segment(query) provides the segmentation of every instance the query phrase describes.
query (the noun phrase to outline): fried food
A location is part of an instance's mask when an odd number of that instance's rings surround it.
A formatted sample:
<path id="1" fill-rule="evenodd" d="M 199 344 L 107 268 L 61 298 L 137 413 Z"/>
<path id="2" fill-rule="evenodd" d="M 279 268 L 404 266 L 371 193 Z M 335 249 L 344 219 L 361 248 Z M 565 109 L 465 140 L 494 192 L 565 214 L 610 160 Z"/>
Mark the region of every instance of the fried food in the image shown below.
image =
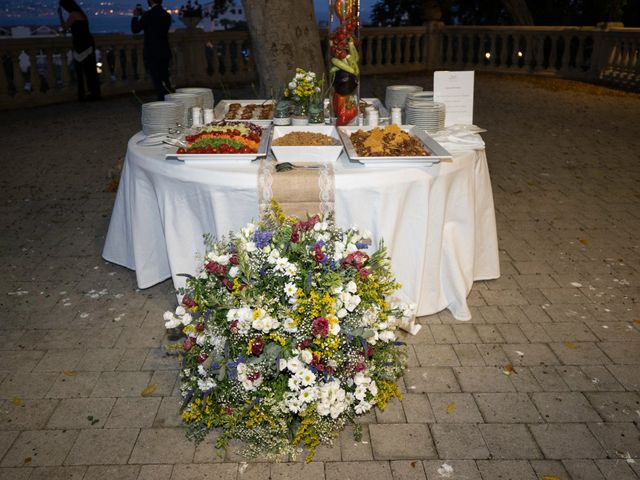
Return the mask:
<path id="1" fill-rule="evenodd" d="M 427 151 L 419 140 L 402 130 L 396 125 L 388 125 L 383 128 L 377 127 L 368 131 L 358 130 L 350 135 L 350 139 L 358 155 L 362 157 L 398 157 L 421 156 L 431 156 L 430 152 Z"/>
<path id="2" fill-rule="evenodd" d="M 313 132 L 290 132 L 283 136 L 273 140 L 272 145 L 277 146 L 333 146 L 338 144 L 338 141 L 334 138 L 330 136 Z"/>

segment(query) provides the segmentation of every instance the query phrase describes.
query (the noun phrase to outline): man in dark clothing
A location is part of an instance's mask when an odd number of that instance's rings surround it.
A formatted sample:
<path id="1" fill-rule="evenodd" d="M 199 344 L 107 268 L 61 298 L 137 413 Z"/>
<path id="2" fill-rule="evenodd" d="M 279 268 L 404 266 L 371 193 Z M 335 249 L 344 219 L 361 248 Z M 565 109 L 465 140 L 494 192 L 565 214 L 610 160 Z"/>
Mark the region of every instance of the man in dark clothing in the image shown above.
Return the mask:
<path id="1" fill-rule="evenodd" d="M 131 25 L 131 29 L 134 34 L 144 30 L 144 41 L 143 58 L 154 85 L 155 90 L 159 100 L 163 100 L 165 94 L 170 93 L 172 89 L 169 76 L 169 65 L 171 58 L 171 53 L 168 38 L 168 34 L 171 22 L 171 15 L 162 8 L 162 0 L 148 0 L 150 9 L 143 13 L 140 7 L 135 9 Z"/>

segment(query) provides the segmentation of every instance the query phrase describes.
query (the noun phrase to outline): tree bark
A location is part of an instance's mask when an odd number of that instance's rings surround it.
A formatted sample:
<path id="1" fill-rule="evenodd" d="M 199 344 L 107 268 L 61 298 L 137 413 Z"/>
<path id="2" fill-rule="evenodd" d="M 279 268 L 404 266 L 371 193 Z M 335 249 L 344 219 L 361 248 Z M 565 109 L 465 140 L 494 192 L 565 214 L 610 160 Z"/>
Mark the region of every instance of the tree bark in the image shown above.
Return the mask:
<path id="1" fill-rule="evenodd" d="M 250 33 L 252 49 L 258 72 L 260 84 L 260 93 L 263 98 L 270 98 L 272 94 L 285 87 L 295 73 L 295 67 L 313 71 L 321 78 L 325 70 L 321 47 L 320 35 L 315 16 L 312 0 L 242 0 Z"/>
<path id="2" fill-rule="evenodd" d="M 532 25 L 534 24 L 532 15 L 528 6 L 525 0 L 503 0 L 503 4 L 509 13 L 512 19 L 514 24 L 519 25 Z"/>

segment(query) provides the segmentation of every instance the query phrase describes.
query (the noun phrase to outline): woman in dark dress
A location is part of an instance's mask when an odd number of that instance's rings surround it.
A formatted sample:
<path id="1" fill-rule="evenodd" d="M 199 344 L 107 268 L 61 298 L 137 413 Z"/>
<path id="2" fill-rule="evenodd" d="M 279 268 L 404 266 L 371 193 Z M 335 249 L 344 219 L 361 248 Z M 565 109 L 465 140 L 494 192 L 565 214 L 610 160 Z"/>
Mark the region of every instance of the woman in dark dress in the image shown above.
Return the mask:
<path id="1" fill-rule="evenodd" d="M 63 30 L 66 31 L 70 30 L 72 35 L 73 55 L 78 87 L 78 99 L 81 101 L 87 99 L 97 99 L 101 98 L 100 85 L 96 65 L 96 56 L 94 39 L 90 32 L 88 20 L 85 14 L 74 0 L 60 0 L 59 4 L 61 8 L 67 11 L 69 15 L 66 21 L 63 21 L 60 9 L 59 11 Z M 89 96 L 85 98 L 85 78 L 89 92 Z"/>

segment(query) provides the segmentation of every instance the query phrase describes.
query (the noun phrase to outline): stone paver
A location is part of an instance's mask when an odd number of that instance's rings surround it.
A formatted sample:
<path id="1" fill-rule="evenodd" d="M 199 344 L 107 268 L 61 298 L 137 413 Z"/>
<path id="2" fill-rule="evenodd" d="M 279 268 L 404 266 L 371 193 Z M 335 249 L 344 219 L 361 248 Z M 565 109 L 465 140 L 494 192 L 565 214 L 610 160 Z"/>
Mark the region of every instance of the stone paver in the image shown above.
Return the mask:
<path id="1" fill-rule="evenodd" d="M 26 431 L 22 432 L 2 460 L 2 466 L 14 467 L 21 466 L 52 466 L 61 465 L 65 459 L 75 440 L 78 435 L 77 431 L 71 430 L 67 431 L 63 430 L 41 430 L 37 431 Z"/>
<path id="2" fill-rule="evenodd" d="M 500 246 L 501 279 L 475 283 L 468 298 L 473 317 L 470 322 L 458 322 L 446 311 L 418 319 L 423 328 L 417 336 L 399 335 L 409 346 L 409 369 L 399 383 L 405 399 L 358 419 L 364 429 L 362 442 L 354 442 L 350 428 L 330 447 L 319 447 L 313 463 L 263 463 L 240 456 L 238 443 L 227 453 L 215 454 L 213 434 L 197 447 L 187 439 L 179 415 L 178 358 L 165 352 L 162 312 L 176 305 L 170 281 L 140 292 L 133 272 L 102 261 L 101 252 L 115 195 L 105 191 L 112 169 L 125 152 L 127 139 L 139 128 L 139 105 L 128 98 L 108 99 L 90 106 L 73 103 L 3 113 L 4 155 L 19 160 L 20 174 L 0 178 L 0 259 L 3 265 L 0 292 L 0 478 L 40 480 L 231 478 L 246 480 L 267 478 L 449 480 L 529 479 L 555 476 L 563 480 L 621 480 L 640 477 L 640 396 L 640 260 L 637 237 L 640 230 L 640 210 L 637 120 L 640 116 L 640 97 L 597 89 L 598 94 L 579 85 L 558 80 L 500 77 L 479 72 L 476 76 L 476 124 L 484 126 Z M 365 96 L 381 96 L 387 83 L 417 83 L 431 90 L 430 75 L 420 74 L 362 78 Z M 237 98 L 250 98 L 249 88 L 235 90 Z"/>
<path id="3" fill-rule="evenodd" d="M 417 459 L 434 458 L 436 454 L 428 427 L 422 424 L 370 424 L 369 431 L 372 445 L 373 457 L 377 460 L 406 459 Z"/>

